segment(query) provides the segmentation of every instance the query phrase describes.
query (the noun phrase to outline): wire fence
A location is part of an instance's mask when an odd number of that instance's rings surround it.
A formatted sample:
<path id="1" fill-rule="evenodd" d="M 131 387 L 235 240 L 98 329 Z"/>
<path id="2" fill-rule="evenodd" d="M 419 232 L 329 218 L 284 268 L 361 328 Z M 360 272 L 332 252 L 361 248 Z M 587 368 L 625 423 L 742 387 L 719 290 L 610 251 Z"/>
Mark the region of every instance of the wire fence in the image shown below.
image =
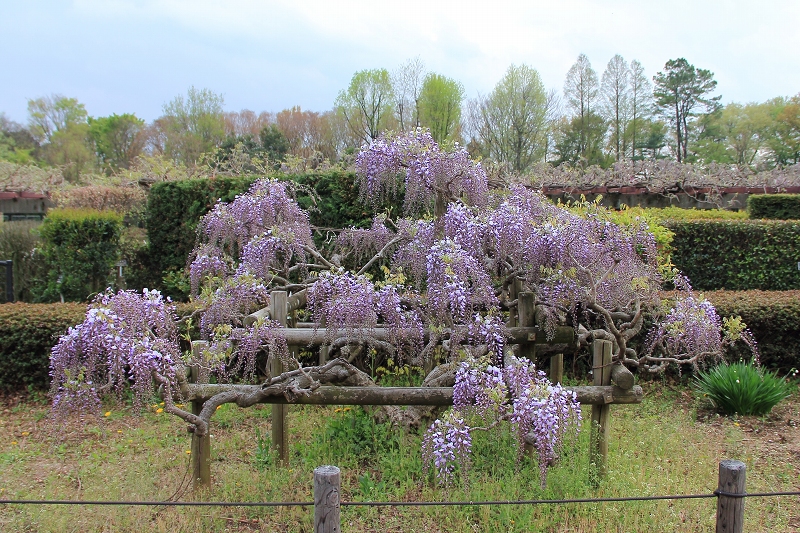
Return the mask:
<path id="1" fill-rule="evenodd" d="M 313 507 L 315 532 L 341 531 L 340 511 L 342 507 L 403 507 L 512 506 L 579 504 L 595 504 L 607 502 L 634 502 L 664 500 L 717 499 L 717 532 L 743 533 L 745 498 L 766 497 L 785 497 L 800 496 L 800 491 L 747 493 L 745 489 L 745 464 L 739 461 L 721 461 L 718 489 L 711 493 L 701 494 L 677 494 L 670 495 L 557 499 L 464 501 L 340 501 L 341 485 L 340 469 L 334 466 L 321 466 L 314 470 L 313 501 L 293 502 L 274 502 L 164 501 L 58 500 L 0 499 L 0 506 L 6 505 L 129 506 L 176 507 Z"/>
<path id="2" fill-rule="evenodd" d="M 714 490 L 714 493 L 702 494 L 668 495 L 621 497 L 557 499 L 510 500 L 465 501 L 386 501 L 382 502 L 368 501 L 347 501 L 339 502 L 340 507 L 415 507 L 438 506 L 484 506 L 529 505 L 586 504 L 592 503 L 698 499 L 710 499 L 722 496 L 743 498 L 800 496 L 800 491 L 749 493 L 740 494 Z M 0 499 L 0 505 L 81 505 L 114 506 L 215 507 L 312 507 L 316 504 L 312 501 L 300 502 L 233 502 L 211 501 L 126 501 L 82 500 L 24 500 Z"/>

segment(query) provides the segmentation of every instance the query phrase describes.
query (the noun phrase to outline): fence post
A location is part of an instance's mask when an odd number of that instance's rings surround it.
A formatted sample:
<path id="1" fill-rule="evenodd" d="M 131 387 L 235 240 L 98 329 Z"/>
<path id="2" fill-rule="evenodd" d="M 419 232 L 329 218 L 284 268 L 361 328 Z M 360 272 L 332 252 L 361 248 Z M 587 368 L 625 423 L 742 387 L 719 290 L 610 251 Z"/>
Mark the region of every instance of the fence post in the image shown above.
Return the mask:
<path id="1" fill-rule="evenodd" d="M 210 469 L 211 458 L 210 447 L 210 432 L 203 436 L 199 436 L 193 432 L 191 444 L 191 458 L 193 477 L 193 486 L 195 490 L 200 488 L 209 486 L 211 482 Z M 192 341 L 192 348 L 193 355 L 197 360 L 202 356 L 202 352 L 207 348 L 207 341 Z M 199 367 L 193 364 L 190 368 L 190 374 L 189 381 L 195 383 L 199 378 Z M 193 414 L 199 415 L 203 407 L 203 402 L 197 401 L 191 401 L 191 409 Z"/>
<path id="2" fill-rule="evenodd" d="M 286 417 L 288 410 L 288 406 L 284 404 L 273 404 L 272 409 L 272 427 L 271 431 L 272 443 L 278 455 L 279 463 L 285 467 L 288 463 L 288 453 L 287 426 Z M 288 319 L 287 294 L 285 291 L 273 291 L 270 296 L 270 315 L 273 320 L 286 327 Z M 273 354 L 270 366 L 270 376 L 273 377 L 280 375 L 283 371 L 283 364 L 279 358 Z"/>
<path id="3" fill-rule="evenodd" d="M 341 533 L 340 514 L 340 485 L 341 479 L 339 467 L 326 465 L 318 467 L 314 470 L 314 533 Z"/>
<path id="4" fill-rule="evenodd" d="M 608 439 L 608 425 L 610 406 L 606 405 L 592 405 L 591 416 L 591 423 L 589 481 L 593 486 L 597 486 L 601 479 L 605 478 L 607 471 Z M 605 340 L 593 340 L 593 385 L 610 385 L 611 381 L 612 342 Z"/>
<path id="5" fill-rule="evenodd" d="M 743 533 L 744 504 L 746 473 L 746 467 L 743 462 L 735 460 L 722 460 L 719 465 L 719 473 L 718 488 L 716 493 L 718 497 L 716 533 Z"/>

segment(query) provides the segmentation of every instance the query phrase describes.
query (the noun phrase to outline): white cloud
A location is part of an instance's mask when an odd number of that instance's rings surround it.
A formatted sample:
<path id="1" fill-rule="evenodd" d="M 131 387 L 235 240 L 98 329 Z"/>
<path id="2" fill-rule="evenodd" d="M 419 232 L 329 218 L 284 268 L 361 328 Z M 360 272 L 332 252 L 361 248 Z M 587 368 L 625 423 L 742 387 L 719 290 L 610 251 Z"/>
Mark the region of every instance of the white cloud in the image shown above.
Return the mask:
<path id="1" fill-rule="evenodd" d="M 650 77 L 669 59 L 680 57 L 714 72 L 725 101 L 762 101 L 775 96 L 800 92 L 800 34 L 795 27 L 800 17 L 800 3 L 787 1 L 703 0 L 674 0 L 669 3 L 625 0 L 510 1 L 455 1 L 407 0 L 402 2 L 250 0 L 76 0 L 72 3 L 13 2 L 0 22 L 0 47 L 14 51 L 6 69 L 15 73 L 15 84 L 0 86 L 0 109 L 20 121 L 24 116 L 25 98 L 60 91 L 85 99 L 91 114 L 134 111 L 151 120 L 164 103 L 193 84 L 224 93 L 229 107 L 274 110 L 298 104 L 311 109 L 326 110 L 357 70 L 382 67 L 392 70 L 411 57 L 419 56 L 428 68 L 463 82 L 469 97 L 489 92 L 511 64 L 525 63 L 539 70 L 546 86 L 561 91 L 565 74 L 580 52 L 587 55 L 600 76 L 613 54 L 641 61 Z"/>

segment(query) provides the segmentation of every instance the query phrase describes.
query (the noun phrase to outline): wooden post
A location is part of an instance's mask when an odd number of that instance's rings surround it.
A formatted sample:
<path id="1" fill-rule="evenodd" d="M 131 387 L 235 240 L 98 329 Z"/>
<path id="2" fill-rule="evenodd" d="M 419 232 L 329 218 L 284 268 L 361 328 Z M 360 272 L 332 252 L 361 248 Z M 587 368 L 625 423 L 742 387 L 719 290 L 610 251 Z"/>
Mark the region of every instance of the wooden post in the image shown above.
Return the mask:
<path id="1" fill-rule="evenodd" d="M 277 453 L 280 464 L 284 466 L 288 465 L 288 449 L 286 416 L 288 411 L 288 405 L 282 405 L 274 404 L 272 407 L 272 425 L 271 432 L 272 444 Z M 270 315 L 273 320 L 286 327 L 288 318 L 287 295 L 286 291 L 273 291 L 270 296 Z M 273 377 L 280 375 L 284 370 L 281 360 L 273 355 L 270 367 L 270 375 Z"/>
<path id="2" fill-rule="evenodd" d="M 558 353 L 551 356 L 550 361 L 549 378 L 552 383 L 561 383 L 563 380 L 564 356 L 563 353 Z"/>
<path id="3" fill-rule="evenodd" d="M 722 460 L 719 465 L 718 489 L 716 493 L 718 497 L 716 533 L 743 533 L 744 504 L 746 473 L 746 467 L 743 462 L 735 460 Z"/>
<path id="4" fill-rule="evenodd" d="M 597 486 L 607 473 L 608 435 L 609 411 L 611 406 L 607 405 L 592 405 L 591 416 L 590 456 L 589 481 L 593 486 Z M 611 377 L 612 342 L 604 340 L 594 340 L 593 345 L 593 385 L 610 385 Z"/>
<path id="5" fill-rule="evenodd" d="M 328 344 L 321 344 L 319 351 L 319 359 L 318 364 L 321 366 L 329 361 L 330 347 Z M 319 329 L 326 329 L 326 322 L 323 316 L 319 324 Z"/>
<path id="6" fill-rule="evenodd" d="M 211 481 L 210 470 L 211 457 L 210 450 L 210 434 L 199 436 L 193 432 L 190 450 L 193 476 L 193 488 L 196 490 L 201 488 L 210 486 Z M 200 358 L 203 352 L 207 347 L 207 341 L 192 341 L 192 351 L 195 358 Z M 191 409 L 193 414 L 199 415 L 202 410 L 204 402 L 200 401 L 191 401 Z M 195 383 L 199 377 L 199 369 L 197 365 L 193 365 L 190 369 L 190 382 Z"/>
<path id="7" fill-rule="evenodd" d="M 533 292 L 522 292 L 518 294 L 518 315 L 519 327 L 533 327 L 535 324 L 535 301 Z M 520 345 L 519 356 L 535 362 L 535 346 L 533 342 L 534 339 L 529 339 L 529 342 L 522 342 Z"/>
<path id="8" fill-rule="evenodd" d="M 535 320 L 535 301 L 533 292 L 517 292 L 517 309 L 518 313 L 517 326 L 522 327 L 533 327 Z M 519 357 L 528 359 L 535 362 L 535 346 L 533 342 L 523 342 L 519 343 Z M 524 449 L 526 454 L 533 459 L 537 457 L 535 448 L 532 443 L 525 439 L 524 442 Z"/>
<path id="9" fill-rule="evenodd" d="M 511 301 L 518 299 L 519 294 L 522 290 L 522 283 L 520 279 L 515 277 L 514 281 L 509 284 L 509 288 L 508 299 Z M 509 319 L 507 322 L 507 327 L 515 327 L 520 326 L 518 319 L 518 306 L 516 312 L 512 309 L 509 313 Z"/>
<path id="10" fill-rule="evenodd" d="M 314 471 L 314 533 L 341 533 L 340 514 L 340 468 L 333 466 L 319 466 Z"/>

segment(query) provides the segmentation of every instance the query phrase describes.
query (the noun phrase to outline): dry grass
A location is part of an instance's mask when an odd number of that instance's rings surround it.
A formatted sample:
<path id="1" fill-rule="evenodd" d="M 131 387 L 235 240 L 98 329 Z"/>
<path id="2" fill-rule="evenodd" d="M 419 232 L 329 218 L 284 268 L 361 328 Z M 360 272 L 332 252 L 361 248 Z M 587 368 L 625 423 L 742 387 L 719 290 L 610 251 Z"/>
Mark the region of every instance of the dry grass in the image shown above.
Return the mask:
<path id="1" fill-rule="evenodd" d="M 138 500 L 195 499 L 214 501 L 311 501 L 311 471 L 320 464 L 337 464 L 343 470 L 342 500 L 460 500 L 594 497 L 710 493 L 716 488 L 718 461 L 731 458 L 746 462 L 748 492 L 800 490 L 800 401 L 797 392 L 766 418 L 720 418 L 701 408 L 688 390 L 649 385 L 643 405 L 612 407 L 609 477 L 596 491 L 587 486 L 586 426 L 579 441 L 549 477 L 547 490 L 539 489 L 536 465 L 524 463 L 517 467 L 505 439 L 476 443 L 479 452 L 468 486 L 444 491 L 434 486 L 419 460 L 419 435 L 376 434 L 375 453 L 345 454 L 341 435 L 348 435 L 351 414 L 334 408 L 292 407 L 290 413 L 292 453 L 289 467 L 283 470 L 269 464 L 271 458 L 258 447 L 257 435 L 269 434 L 269 406 L 260 406 L 247 410 L 225 405 L 215 417 L 212 431 L 213 487 L 200 493 L 184 492 L 190 438 L 184 426 L 168 415 L 149 412 L 139 417 L 116 407 L 101 422 L 52 432 L 47 428 L 46 405 L 8 400 L 0 407 L 0 499 Z M 675 501 L 528 506 L 438 508 L 342 508 L 343 531 L 408 532 L 538 531 L 569 532 L 618 531 L 710 531 L 715 526 L 715 499 Z M 83 532 L 311 531 L 313 508 L 184 508 L 0 505 L 0 531 Z M 752 498 L 746 501 L 746 531 L 790 532 L 800 528 L 799 498 Z"/>

